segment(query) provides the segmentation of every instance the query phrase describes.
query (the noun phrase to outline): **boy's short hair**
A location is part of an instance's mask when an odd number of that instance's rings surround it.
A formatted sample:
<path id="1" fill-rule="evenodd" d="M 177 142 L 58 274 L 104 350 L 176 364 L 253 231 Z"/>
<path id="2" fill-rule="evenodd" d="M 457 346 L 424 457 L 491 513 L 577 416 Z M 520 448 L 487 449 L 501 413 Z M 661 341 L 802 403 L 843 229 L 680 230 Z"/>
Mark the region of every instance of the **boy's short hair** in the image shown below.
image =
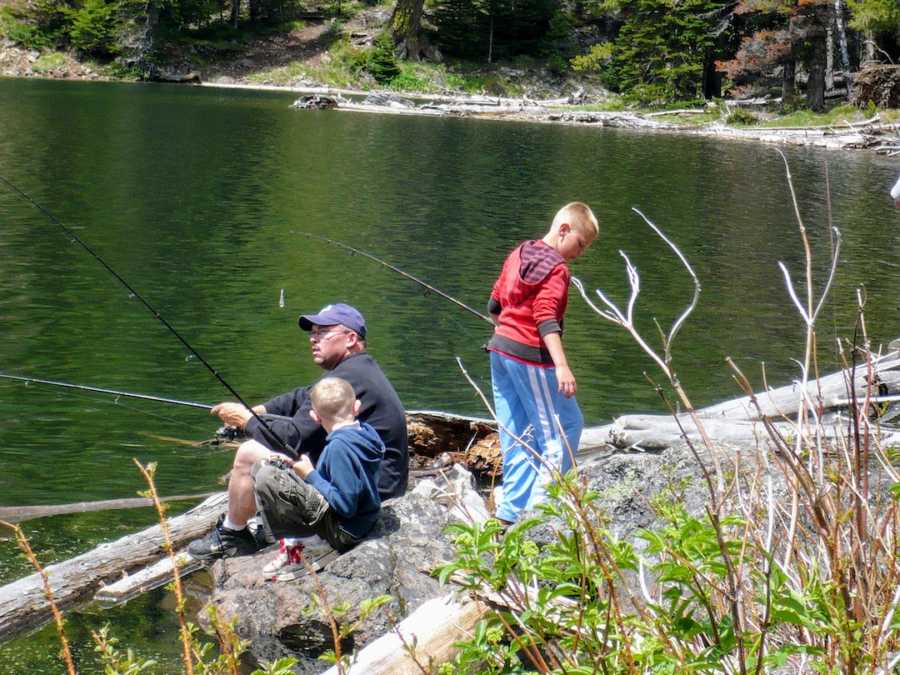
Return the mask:
<path id="1" fill-rule="evenodd" d="M 327 377 L 320 380 L 311 390 L 310 397 L 313 409 L 322 418 L 330 420 L 353 417 L 353 406 L 356 399 L 355 393 L 352 387 L 346 380 L 336 377 Z"/>
<path id="2" fill-rule="evenodd" d="M 553 219 L 552 228 L 558 228 L 562 223 L 567 222 L 571 226 L 580 230 L 583 234 L 589 235 L 592 239 L 597 237 L 599 233 L 599 224 L 596 217 L 588 205 L 579 201 L 575 201 L 567 204 L 560 208 Z"/>

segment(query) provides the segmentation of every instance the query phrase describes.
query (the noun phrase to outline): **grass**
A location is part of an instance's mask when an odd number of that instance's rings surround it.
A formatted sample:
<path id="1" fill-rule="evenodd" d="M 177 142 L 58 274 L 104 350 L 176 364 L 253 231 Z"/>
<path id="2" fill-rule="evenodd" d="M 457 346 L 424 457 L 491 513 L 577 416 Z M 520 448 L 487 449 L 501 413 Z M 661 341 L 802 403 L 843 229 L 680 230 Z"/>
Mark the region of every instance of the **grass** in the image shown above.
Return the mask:
<path id="1" fill-rule="evenodd" d="M 67 57 L 64 53 L 58 52 L 45 52 L 39 56 L 32 66 L 33 71 L 40 74 L 45 74 L 65 66 L 67 62 Z"/>
<path id="2" fill-rule="evenodd" d="M 792 127 L 835 126 L 848 122 L 858 122 L 870 118 L 875 111 L 861 110 L 850 104 L 843 104 L 823 113 L 819 113 L 806 109 L 799 110 L 764 121 L 759 124 L 760 127 Z"/>

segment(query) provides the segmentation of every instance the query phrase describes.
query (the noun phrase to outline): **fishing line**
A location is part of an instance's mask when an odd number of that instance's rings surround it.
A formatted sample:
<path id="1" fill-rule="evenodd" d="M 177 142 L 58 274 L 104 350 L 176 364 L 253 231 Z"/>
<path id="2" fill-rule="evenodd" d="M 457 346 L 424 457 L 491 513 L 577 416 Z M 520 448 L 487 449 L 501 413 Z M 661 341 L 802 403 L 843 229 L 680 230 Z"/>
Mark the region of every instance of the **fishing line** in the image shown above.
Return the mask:
<path id="1" fill-rule="evenodd" d="M 31 204 L 47 217 L 51 222 L 59 226 L 71 241 L 78 244 L 111 274 L 129 293 L 131 297 L 135 298 L 178 339 L 185 348 L 202 363 L 217 380 L 240 402 L 260 424 L 270 438 L 285 449 L 289 449 L 281 439 L 271 429 L 262 417 L 255 412 L 252 407 L 247 404 L 237 391 L 207 361 L 158 311 L 110 265 L 72 230 L 64 224 L 50 211 L 38 203 L 31 197 L 4 177 L 0 175 L 0 181 L 15 193 Z"/>
<path id="2" fill-rule="evenodd" d="M 341 248 L 353 255 L 361 255 L 389 269 L 424 288 L 429 292 L 434 293 L 487 322 L 493 325 L 492 320 L 485 315 L 430 284 L 404 271 L 392 264 L 372 254 L 339 241 L 315 234 L 303 231 L 297 231 L 297 234 L 324 242 Z"/>

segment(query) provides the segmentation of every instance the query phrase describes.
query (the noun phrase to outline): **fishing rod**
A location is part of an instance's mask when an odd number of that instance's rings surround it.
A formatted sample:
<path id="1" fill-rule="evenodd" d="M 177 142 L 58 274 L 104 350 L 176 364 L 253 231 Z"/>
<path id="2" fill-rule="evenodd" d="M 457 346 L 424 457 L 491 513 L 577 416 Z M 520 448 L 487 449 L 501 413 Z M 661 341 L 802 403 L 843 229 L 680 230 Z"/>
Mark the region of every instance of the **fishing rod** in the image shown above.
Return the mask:
<path id="1" fill-rule="evenodd" d="M 286 445 L 271 429 L 262 417 L 255 412 L 252 407 L 248 405 L 236 390 L 207 361 L 158 311 L 110 265 L 72 230 L 64 224 L 51 212 L 38 203 L 34 199 L 1 175 L 0 181 L 15 193 L 31 204 L 47 217 L 51 222 L 59 226 L 71 241 L 78 244 L 109 272 L 130 293 L 131 297 L 138 299 L 145 308 L 171 332 L 191 354 L 199 360 L 212 374 L 250 413 L 260 424 L 270 437 L 287 450 Z"/>
<path id="2" fill-rule="evenodd" d="M 418 284 L 427 290 L 440 296 L 456 305 L 493 325 L 493 321 L 485 315 L 446 293 L 422 280 L 404 271 L 382 259 L 374 255 L 351 246 L 342 242 L 319 235 L 303 231 L 299 231 L 298 233 L 309 238 L 316 239 L 339 247 L 351 253 L 363 256 L 385 267 Z"/>
<path id="3" fill-rule="evenodd" d="M 25 382 L 27 384 L 35 383 L 40 384 L 113 395 L 119 397 L 125 397 L 204 409 L 209 410 L 214 406 L 207 404 L 155 396 L 85 385 L 13 375 L 0 373 L 0 378 L 5 379 Z"/>

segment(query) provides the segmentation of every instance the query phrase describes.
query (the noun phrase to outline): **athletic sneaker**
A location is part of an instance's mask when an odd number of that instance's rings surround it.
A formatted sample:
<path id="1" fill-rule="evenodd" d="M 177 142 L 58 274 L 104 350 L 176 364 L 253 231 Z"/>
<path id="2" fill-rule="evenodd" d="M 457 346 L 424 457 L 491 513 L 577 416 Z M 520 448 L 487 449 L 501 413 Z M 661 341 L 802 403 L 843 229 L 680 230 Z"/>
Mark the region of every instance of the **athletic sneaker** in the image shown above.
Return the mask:
<path id="1" fill-rule="evenodd" d="M 278 554 L 269 562 L 262 569 L 263 574 L 267 576 L 273 575 L 289 565 L 301 564 L 303 551 L 304 547 L 303 543 L 286 544 L 285 538 L 279 539 L 279 547 Z"/>
<path id="2" fill-rule="evenodd" d="M 328 564 L 338 557 L 339 553 L 335 550 L 330 548 L 324 548 L 319 551 L 314 556 L 311 551 L 306 554 L 306 561 L 293 564 L 289 564 L 270 574 L 266 578 L 271 581 L 279 581 L 283 582 L 294 581 L 306 576 L 311 572 L 318 572 L 325 568 Z"/>
<path id="3" fill-rule="evenodd" d="M 224 526 L 224 516 L 220 516 L 215 528 L 204 537 L 193 541 L 188 545 L 188 552 L 197 559 L 206 560 L 247 555 L 257 552 L 260 548 L 256 539 L 249 529 L 233 530 Z"/>

